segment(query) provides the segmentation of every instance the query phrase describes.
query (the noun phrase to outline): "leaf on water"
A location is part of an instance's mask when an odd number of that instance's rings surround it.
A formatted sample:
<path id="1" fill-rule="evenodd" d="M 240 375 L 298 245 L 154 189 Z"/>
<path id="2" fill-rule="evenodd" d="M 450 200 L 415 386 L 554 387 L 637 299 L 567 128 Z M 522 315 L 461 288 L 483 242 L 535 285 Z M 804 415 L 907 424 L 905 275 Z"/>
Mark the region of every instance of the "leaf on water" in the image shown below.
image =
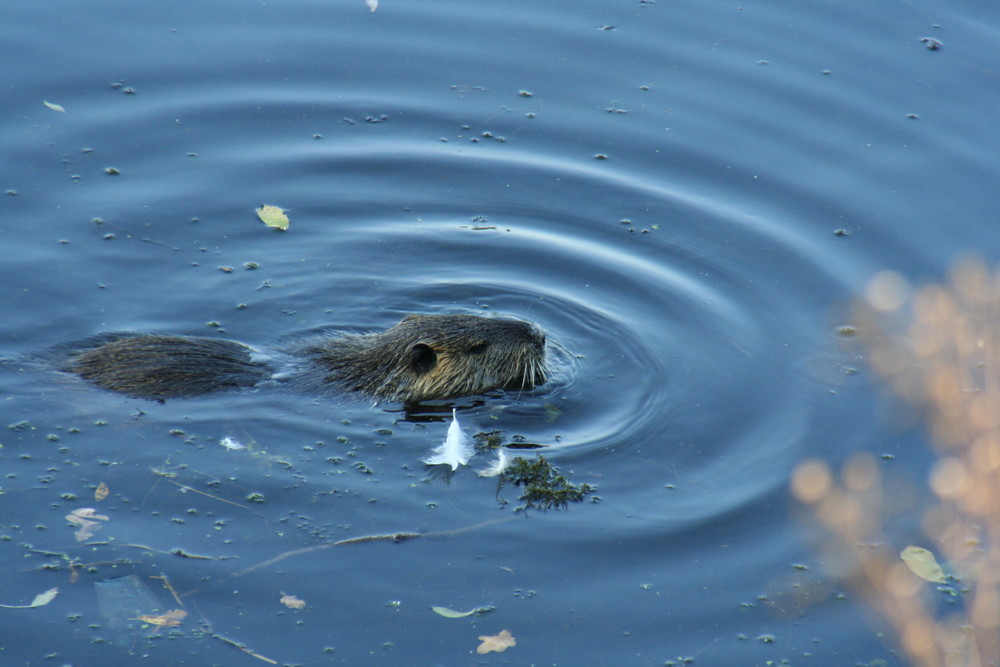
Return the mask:
<path id="1" fill-rule="evenodd" d="M 502 630 L 499 634 L 492 636 L 480 636 L 477 638 L 483 642 L 475 650 L 480 654 L 485 654 L 491 652 L 503 652 L 508 648 L 516 645 L 516 640 L 508 630 Z"/>
<path id="2" fill-rule="evenodd" d="M 277 206 L 269 205 L 263 205 L 255 211 L 262 222 L 272 228 L 284 231 L 289 227 L 290 222 L 288 218 L 285 214 L 285 210 Z"/>
<path id="3" fill-rule="evenodd" d="M 109 493 L 109 489 L 107 485 L 102 481 L 94 492 L 95 500 L 100 501 L 106 498 Z"/>
<path id="4" fill-rule="evenodd" d="M 78 520 L 84 518 L 88 519 L 109 520 L 109 516 L 96 514 L 96 510 L 93 508 L 79 508 L 73 511 L 66 517 L 70 522 L 75 523 L 74 518 Z"/>
<path id="5" fill-rule="evenodd" d="M 87 521 L 82 523 L 80 527 L 74 534 L 75 539 L 79 542 L 89 541 L 94 536 L 94 532 L 100 528 L 100 524 L 96 522 Z"/>
<path id="6" fill-rule="evenodd" d="M 36 595 L 32 602 L 27 605 L 6 605 L 0 604 L 0 607 L 12 609 L 25 609 L 43 606 L 49 604 L 58 594 L 58 587 L 52 588 L 40 594 Z"/>
<path id="7" fill-rule="evenodd" d="M 378 7 L 378 0 L 365 0 L 365 3 L 372 13 L 374 13 Z"/>
<path id="8" fill-rule="evenodd" d="M 461 618 L 469 616 L 477 612 L 477 608 L 466 612 L 459 612 L 446 607 L 432 606 L 431 609 L 439 615 L 448 618 Z"/>
<path id="9" fill-rule="evenodd" d="M 304 601 L 292 595 L 283 594 L 279 601 L 287 607 L 293 609 L 302 609 L 307 605 Z"/>
<path id="10" fill-rule="evenodd" d="M 64 107 L 58 104 L 48 102 L 43 100 L 43 104 L 48 108 L 55 111 L 62 113 L 67 113 Z"/>
<path id="11" fill-rule="evenodd" d="M 466 465 L 475 452 L 468 438 L 462 431 L 457 418 L 457 411 L 453 408 L 453 420 L 449 427 L 445 441 L 439 446 L 433 450 L 431 456 L 422 462 L 428 465 L 434 465 L 445 464 L 450 465 L 453 471 L 461 465 Z"/>
<path id="12" fill-rule="evenodd" d="M 37 595 L 29 606 L 31 608 L 43 606 L 49 604 L 58 594 L 58 588 L 54 587 L 42 593 Z"/>
<path id="13" fill-rule="evenodd" d="M 75 533 L 75 539 L 80 542 L 88 540 L 93 537 L 93 533 L 101 527 L 100 521 L 109 521 L 109 516 L 96 514 L 95 508 L 80 508 L 73 511 L 64 518 L 71 524 L 78 526 L 78 530 Z"/>
<path id="14" fill-rule="evenodd" d="M 175 627 L 179 626 L 181 621 L 187 616 L 187 611 L 176 609 L 167 612 L 161 615 L 140 615 L 135 619 L 152 625 L 164 627 Z"/>
<path id="15" fill-rule="evenodd" d="M 913 573 L 919 577 L 927 581 L 937 583 L 946 583 L 946 578 L 941 567 L 937 562 L 933 553 L 924 548 L 910 545 L 903 549 L 900 555 L 902 560 Z"/>

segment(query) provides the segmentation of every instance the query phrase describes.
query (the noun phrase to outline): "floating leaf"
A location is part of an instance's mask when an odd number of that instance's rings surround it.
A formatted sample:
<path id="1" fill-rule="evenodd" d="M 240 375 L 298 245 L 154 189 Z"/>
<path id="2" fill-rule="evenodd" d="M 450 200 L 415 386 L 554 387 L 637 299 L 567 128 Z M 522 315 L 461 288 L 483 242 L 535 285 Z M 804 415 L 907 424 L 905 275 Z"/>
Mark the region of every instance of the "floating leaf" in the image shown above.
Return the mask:
<path id="1" fill-rule="evenodd" d="M 32 602 L 28 605 L 6 605 L 0 604 L 0 607 L 14 609 L 23 609 L 39 607 L 49 604 L 58 594 L 58 587 L 52 588 L 40 594 L 36 595 Z"/>
<path id="2" fill-rule="evenodd" d="M 96 514 L 96 510 L 93 508 L 79 508 L 73 511 L 66 517 L 71 523 L 75 520 L 69 517 L 82 518 L 104 520 L 109 520 L 109 516 Z"/>
<path id="3" fill-rule="evenodd" d="M 283 209 L 279 207 L 271 205 L 264 205 L 255 210 L 260 220 L 270 227 L 284 231 L 289 227 L 290 222 Z"/>
<path id="4" fill-rule="evenodd" d="M 448 618 L 461 618 L 469 616 L 477 612 L 477 608 L 466 612 L 461 612 L 455 611 L 449 608 L 437 606 L 432 606 L 431 609 L 439 615 Z"/>
<path id="5" fill-rule="evenodd" d="M 913 573 L 919 577 L 927 581 L 937 583 L 945 583 L 946 579 L 943 571 L 941 567 L 937 562 L 933 553 L 924 548 L 910 545 L 903 549 L 900 555 L 902 560 Z"/>
<path id="6" fill-rule="evenodd" d="M 49 604 L 58 594 L 58 588 L 54 587 L 40 594 L 36 595 L 29 607 L 40 607 Z"/>
<path id="7" fill-rule="evenodd" d="M 80 508 L 73 511 L 65 517 L 67 521 L 79 527 L 75 534 L 76 541 L 85 541 L 93 537 L 93 533 L 101 527 L 100 521 L 109 521 L 109 516 L 96 514 L 96 510 L 92 508 Z"/>
<path id="8" fill-rule="evenodd" d="M 107 485 L 102 481 L 94 492 L 95 500 L 100 501 L 106 498 L 109 493 L 109 489 Z"/>
<path id="9" fill-rule="evenodd" d="M 279 601 L 290 609 L 303 609 L 307 604 L 303 601 L 295 596 L 283 594 Z"/>
<path id="10" fill-rule="evenodd" d="M 48 102 L 43 100 L 43 104 L 48 108 L 55 111 L 62 113 L 67 113 L 64 107 L 58 104 Z"/>
<path id="11" fill-rule="evenodd" d="M 508 630 L 504 630 L 494 636 L 480 636 L 477 638 L 483 642 L 475 650 L 480 654 L 485 654 L 489 652 L 503 652 L 508 648 L 516 645 L 516 640 Z"/>
<path id="12" fill-rule="evenodd" d="M 181 620 L 187 616 L 187 611 L 176 609 L 167 612 L 161 615 L 140 615 L 135 619 L 152 625 L 164 627 L 175 627 L 180 625 Z"/>

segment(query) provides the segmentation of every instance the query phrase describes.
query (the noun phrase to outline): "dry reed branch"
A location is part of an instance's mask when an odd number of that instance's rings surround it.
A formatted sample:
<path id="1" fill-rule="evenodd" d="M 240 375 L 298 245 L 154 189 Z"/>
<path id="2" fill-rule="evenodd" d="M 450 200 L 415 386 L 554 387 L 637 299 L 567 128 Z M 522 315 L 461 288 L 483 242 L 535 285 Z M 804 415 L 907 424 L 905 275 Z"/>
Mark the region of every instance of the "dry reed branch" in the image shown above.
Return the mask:
<path id="1" fill-rule="evenodd" d="M 809 505 L 841 551 L 852 583 L 893 627 L 904 653 L 918 667 L 979 667 L 1000 665 L 1000 275 L 974 259 L 957 262 L 947 284 L 932 284 L 914 291 L 899 274 L 884 272 L 870 281 L 864 301 L 856 310 L 858 329 L 867 345 L 870 364 L 897 394 L 922 411 L 938 456 L 928 480 L 937 502 L 923 516 L 922 528 L 965 592 L 958 614 L 940 614 L 928 583 L 916 576 L 885 543 L 883 485 L 877 461 L 865 454 L 848 461 L 837 484 L 829 466 L 821 461 L 804 461 L 793 474 L 792 491 L 798 499 Z"/>

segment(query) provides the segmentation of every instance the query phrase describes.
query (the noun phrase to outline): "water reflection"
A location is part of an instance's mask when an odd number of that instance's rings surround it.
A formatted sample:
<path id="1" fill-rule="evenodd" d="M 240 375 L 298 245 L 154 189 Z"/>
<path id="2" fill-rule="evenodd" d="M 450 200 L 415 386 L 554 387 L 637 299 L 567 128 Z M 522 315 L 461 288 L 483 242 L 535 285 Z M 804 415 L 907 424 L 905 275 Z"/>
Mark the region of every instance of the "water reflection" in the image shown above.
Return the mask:
<path id="1" fill-rule="evenodd" d="M 869 349 L 871 363 L 896 394 L 918 407 L 930 430 L 938 458 L 930 473 L 929 485 L 938 500 L 923 511 L 922 529 L 947 567 L 947 576 L 938 565 L 932 552 L 919 545 L 904 546 L 898 535 L 884 533 L 896 509 L 875 458 L 860 454 L 845 465 L 838 485 L 826 464 L 814 460 L 798 466 L 791 486 L 797 498 L 810 505 L 834 538 L 832 562 L 894 628 L 900 645 L 913 664 L 928 667 L 947 665 L 977 667 L 1000 662 L 1000 472 L 1000 339 L 997 326 L 1000 313 L 1000 270 L 992 271 L 979 261 L 965 260 L 955 265 L 949 282 L 913 289 L 898 273 L 884 272 L 874 277 L 867 288 L 867 300 L 858 307 L 859 328 Z M 959 612 L 944 604 L 959 601 Z"/>

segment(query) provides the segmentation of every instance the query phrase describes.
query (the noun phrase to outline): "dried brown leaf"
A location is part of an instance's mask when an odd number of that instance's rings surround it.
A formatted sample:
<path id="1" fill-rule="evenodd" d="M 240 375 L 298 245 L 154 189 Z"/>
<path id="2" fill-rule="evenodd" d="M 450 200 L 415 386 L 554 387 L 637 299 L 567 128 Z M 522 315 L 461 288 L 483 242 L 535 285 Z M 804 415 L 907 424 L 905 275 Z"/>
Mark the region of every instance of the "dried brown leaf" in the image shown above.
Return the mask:
<path id="1" fill-rule="evenodd" d="M 103 521 L 109 520 L 109 516 L 97 514 L 95 508 L 78 508 L 65 517 L 68 522 L 79 527 L 75 534 L 76 541 L 85 541 L 91 538 L 96 530 L 100 528 L 100 524 L 98 520 Z"/>
<path id="2" fill-rule="evenodd" d="M 477 638 L 483 642 L 475 650 L 480 654 L 485 654 L 491 652 L 503 652 L 508 648 L 516 645 L 516 640 L 508 630 L 502 630 L 499 634 L 492 636 L 480 636 Z"/>
<path id="3" fill-rule="evenodd" d="M 175 627 L 180 625 L 181 620 L 187 616 L 187 611 L 176 609 L 167 612 L 161 615 L 139 615 L 136 619 L 152 625 L 164 627 Z"/>
<path id="4" fill-rule="evenodd" d="M 295 596 L 283 594 L 279 601 L 288 608 L 297 609 L 303 609 L 307 604 L 303 601 Z"/>
<path id="5" fill-rule="evenodd" d="M 86 519 L 109 520 L 109 516 L 105 515 L 96 514 L 96 509 L 92 508 L 79 508 L 74 510 L 67 516 L 67 520 L 74 522 L 74 520 L 69 517 L 73 517 Z"/>

